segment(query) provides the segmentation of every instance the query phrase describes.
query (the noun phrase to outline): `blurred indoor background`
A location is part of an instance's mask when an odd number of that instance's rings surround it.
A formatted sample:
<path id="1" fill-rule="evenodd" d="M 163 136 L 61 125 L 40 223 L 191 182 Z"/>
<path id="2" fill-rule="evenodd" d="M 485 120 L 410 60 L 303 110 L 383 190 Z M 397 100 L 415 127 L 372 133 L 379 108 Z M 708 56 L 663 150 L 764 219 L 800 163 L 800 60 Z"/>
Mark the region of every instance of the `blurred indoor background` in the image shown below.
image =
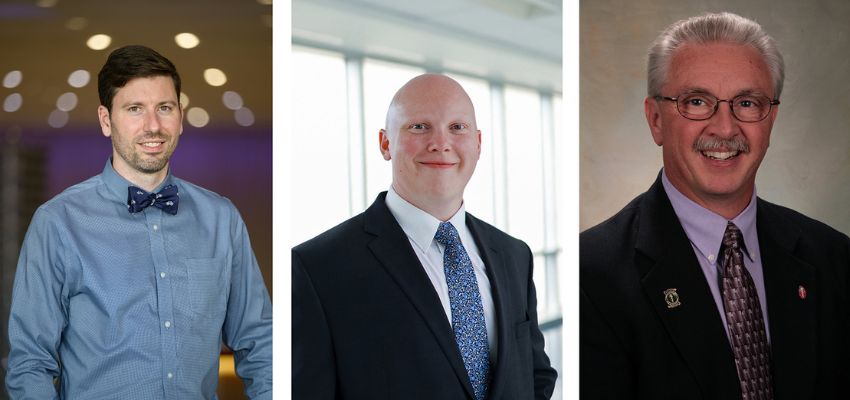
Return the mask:
<path id="1" fill-rule="evenodd" d="M 446 73 L 460 82 L 473 100 L 482 137 L 482 156 L 464 197 L 467 211 L 527 242 L 533 251 L 540 323 L 545 335 L 547 351 L 557 369 L 561 370 L 562 321 L 558 280 L 559 271 L 574 267 L 561 251 L 567 239 L 564 214 L 557 211 L 560 201 L 574 192 L 560 184 L 566 161 L 559 158 L 568 145 L 574 145 L 575 135 L 564 131 L 561 124 L 562 96 L 562 0 L 292 0 L 292 59 L 291 208 L 291 241 L 294 246 L 363 211 L 391 182 L 390 164 L 383 159 L 378 149 L 378 132 L 383 126 L 387 109 L 394 92 L 409 79 L 424 72 Z M 554 398 L 561 398 L 560 379 Z"/>
<path id="2" fill-rule="evenodd" d="M 110 51 L 127 44 L 142 44 L 153 48 L 174 62 L 183 79 L 184 131 L 171 163 L 173 174 L 230 198 L 241 212 L 266 283 L 271 294 L 272 257 L 271 222 L 272 171 L 272 0 L 199 0 L 127 2 L 123 1 L 5 0 L 0 3 L 0 104 L 0 309 L 0 355 L 4 366 L 8 350 L 7 325 L 10 294 L 20 244 L 35 208 L 69 186 L 100 173 L 111 152 L 110 140 L 102 135 L 97 120 L 97 74 Z M 222 399 L 241 398 L 241 383 L 235 379 L 225 349 L 219 393 Z M 0 367 L 0 382 L 6 371 Z M 0 390 L 0 398 L 5 398 L 5 390 Z"/>

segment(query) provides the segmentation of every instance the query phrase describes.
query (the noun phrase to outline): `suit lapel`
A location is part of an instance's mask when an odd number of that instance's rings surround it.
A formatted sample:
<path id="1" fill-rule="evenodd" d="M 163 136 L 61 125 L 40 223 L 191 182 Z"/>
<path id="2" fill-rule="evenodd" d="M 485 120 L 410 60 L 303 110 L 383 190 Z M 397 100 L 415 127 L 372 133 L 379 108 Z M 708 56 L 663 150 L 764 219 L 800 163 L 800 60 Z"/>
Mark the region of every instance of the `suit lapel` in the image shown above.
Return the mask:
<path id="1" fill-rule="evenodd" d="M 703 393 L 709 394 L 711 398 L 732 398 L 741 397 L 733 355 L 716 305 L 690 243 L 662 187 L 660 176 L 645 195 L 641 208 L 636 248 L 638 252 L 636 264 L 640 270 L 644 292 L 658 315 L 671 340 L 695 378 Z M 665 293 L 674 291 L 679 298 L 667 297 Z"/>
<path id="2" fill-rule="evenodd" d="M 772 361 L 775 392 L 789 398 L 812 398 L 815 381 L 818 327 L 816 304 L 819 295 L 813 266 L 802 261 L 793 255 L 799 232 L 784 219 L 774 214 L 772 204 L 759 200 L 757 211 L 757 223 L 760 249 L 762 256 L 770 331 Z M 801 296 L 799 287 L 805 288 L 805 296 Z"/>
<path id="3" fill-rule="evenodd" d="M 396 282 L 425 321 L 469 396 L 473 395 L 472 387 L 454 338 L 454 334 L 438 296 L 405 234 L 385 204 L 385 191 L 377 199 L 365 212 L 364 230 L 376 237 L 368 244 L 371 251 L 387 272 Z"/>
<path id="4" fill-rule="evenodd" d="M 512 345 L 513 341 L 508 339 L 509 331 L 506 316 L 505 298 L 503 297 L 505 292 L 504 288 L 508 281 L 507 272 L 504 259 L 498 250 L 498 246 L 478 219 L 467 213 L 466 221 L 478 248 L 485 265 L 490 285 L 495 311 L 497 338 L 497 353 L 495 369 L 491 371 L 491 384 L 488 397 L 494 399 L 499 398 L 503 386 L 501 376 L 503 372 L 512 361 L 507 359 L 507 355 L 510 354 L 508 346 Z"/>

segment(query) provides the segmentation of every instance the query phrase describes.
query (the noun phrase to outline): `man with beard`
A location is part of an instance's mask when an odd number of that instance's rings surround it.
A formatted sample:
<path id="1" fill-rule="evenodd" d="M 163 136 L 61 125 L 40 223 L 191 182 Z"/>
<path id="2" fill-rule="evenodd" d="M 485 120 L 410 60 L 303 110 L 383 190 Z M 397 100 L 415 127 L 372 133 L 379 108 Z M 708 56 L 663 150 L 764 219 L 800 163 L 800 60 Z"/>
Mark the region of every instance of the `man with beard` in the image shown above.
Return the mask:
<path id="1" fill-rule="evenodd" d="M 607 221 L 580 234 L 580 300 L 581 398 L 642 399 L 695 398 L 714 399 L 833 398 L 846 397 L 848 347 L 850 242 L 846 236 L 817 221 L 756 197 L 755 174 L 766 152 L 773 123 L 777 117 L 784 76 L 784 62 L 773 39 L 754 21 L 730 13 L 708 14 L 675 23 L 662 32 L 650 50 L 648 66 L 648 95 L 644 103 L 646 116 L 655 144 L 662 146 L 663 168 L 652 187 Z"/>
<path id="2" fill-rule="evenodd" d="M 222 342 L 234 351 L 237 372 L 243 380 L 246 394 L 252 399 L 271 399 L 272 324 L 270 300 L 251 247 L 245 225 L 230 200 L 171 175 L 168 162 L 182 132 L 183 111 L 180 102 L 180 77 L 171 61 L 144 46 L 125 46 L 112 52 L 98 75 L 99 105 L 98 114 L 103 134 L 112 139 L 113 151 L 102 173 L 68 189 L 41 206 L 34 215 L 22 248 L 15 277 L 9 325 L 10 351 L 6 384 L 12 398 L 65 398 L 180 399 L 213 398 L 217 387 L 220 346 Z"/>

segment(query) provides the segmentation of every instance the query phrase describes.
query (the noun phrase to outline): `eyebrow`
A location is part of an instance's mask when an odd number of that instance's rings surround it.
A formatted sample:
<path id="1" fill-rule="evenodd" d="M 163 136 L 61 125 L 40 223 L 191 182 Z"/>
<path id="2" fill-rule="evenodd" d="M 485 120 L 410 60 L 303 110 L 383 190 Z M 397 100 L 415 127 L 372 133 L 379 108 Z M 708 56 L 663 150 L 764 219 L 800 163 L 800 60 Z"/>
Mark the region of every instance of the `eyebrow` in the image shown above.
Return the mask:
<path id="1" fill-rule="evenodd" d="M 145 102 L 137 101 L 130 101 L 121 105 L 121 108 L 125 108 L 131 106 L 143 106 Z M 177 102 L 172 100 L 164 100 L 166 101 L 161 101 L 155 104 L 158 106 L 167 104 L 170 105 L 175 105 L 175 106 L 180 103 Z"/>
<path id="2" fill-rule="evenodd" d="M 714 93 L 707 89 L 700 87 L 690 87 L 685 90 L 680 94 L 709 94 L 715 97 L 717 97 Z M 730 98 L 747 95 L 762 95 L 766 97 L 770 97 L 765 93 L 761 91 L 747 88 L 739 91 L 733 96 Z"/>

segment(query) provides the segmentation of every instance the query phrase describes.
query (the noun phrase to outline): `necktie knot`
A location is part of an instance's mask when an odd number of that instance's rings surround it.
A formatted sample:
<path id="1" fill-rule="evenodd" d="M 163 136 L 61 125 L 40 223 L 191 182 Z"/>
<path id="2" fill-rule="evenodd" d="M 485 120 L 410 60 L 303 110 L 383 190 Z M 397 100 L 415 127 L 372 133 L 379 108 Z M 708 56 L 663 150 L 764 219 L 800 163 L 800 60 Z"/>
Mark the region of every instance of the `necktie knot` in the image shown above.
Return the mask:
<path id="1" fill-rule="evenodd" d="M 150 206 L 154 206 L 170 214 L 174 215 L 177 213 L 179 198 L 178 190 L 177 186 L 172 184 L 164 187 L 160 192 L 154 193 L 147 192 L 140 188 L 133 186 L 128 186 L 128 209 L 130 213 L 136 213 L 141 211 Z"/>
<path id="2" fill-rule="evenodd" d="M 730 248 L 736 249 L 740 247 L 740 242 L 741 232 L 737 226 L 733 222 L 729 221 L 725 232 L 723 236 L 723 245 Z"/>
<path id="3" fill-rule="evenodd" d="M 441 222 L 435 235 L 435 240 L 439 243 L 447 247 L 453 246 L 460 242 L 458 233 L 455 227 L 449 222 Z"/>

